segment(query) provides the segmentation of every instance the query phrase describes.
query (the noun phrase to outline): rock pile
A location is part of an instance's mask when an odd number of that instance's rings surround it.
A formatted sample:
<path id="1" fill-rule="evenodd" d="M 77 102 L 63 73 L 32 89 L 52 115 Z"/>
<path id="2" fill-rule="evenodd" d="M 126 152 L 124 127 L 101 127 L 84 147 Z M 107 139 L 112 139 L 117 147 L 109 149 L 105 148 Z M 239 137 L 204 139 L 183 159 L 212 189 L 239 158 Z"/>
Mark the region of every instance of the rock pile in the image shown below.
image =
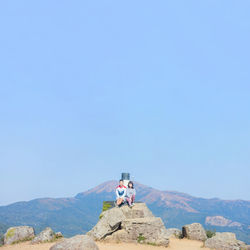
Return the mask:
<path id="1" fill-rule="evenodd" d="M 54 233 L 52 229 L 48 227 L 37 235 L 35 235 L 34 228 L 29 226 L 20 226 L 16 227 L 10 227 L 4 235 L 3 242 L 4 245 L 8 245 L 31 240 L 31 244 L 55 241 L 53 240 L 63 237 L 62 233 L 60 232 Z"/>
<path id="2" fill-rule="evenodd" d="M 113 208 L 106 211 L 101 214 L 99 222 L 96 225 L 91 231 L 87 233 L 90 236 L 95 240 L 102 240 L 112 242 L 135 242 L 151 244 L 155 245 L 168 246 L 169 242 L 169 235 L 161 219 L 154 216 L 144 203 L 136 203 L 134 207 L 130 208 L 126 206 L 119 208 Z"/>
<path id="3" fill-rule="evenodd" d="M 213 236 L 211 238 L 207 238 L 206 232 L 200 223 L 194 223 L 192 224 L 183 226 L 182 231 L 182 237 L 185 237 L 189 239 L 196 240 L 204 241 L 204 246 L 211 249 L 222 250 L 244 250 L 249 249 L 247 245 L 244 242 L 237 240 L 235 234 L 229 232 L 217 233 Z"/>

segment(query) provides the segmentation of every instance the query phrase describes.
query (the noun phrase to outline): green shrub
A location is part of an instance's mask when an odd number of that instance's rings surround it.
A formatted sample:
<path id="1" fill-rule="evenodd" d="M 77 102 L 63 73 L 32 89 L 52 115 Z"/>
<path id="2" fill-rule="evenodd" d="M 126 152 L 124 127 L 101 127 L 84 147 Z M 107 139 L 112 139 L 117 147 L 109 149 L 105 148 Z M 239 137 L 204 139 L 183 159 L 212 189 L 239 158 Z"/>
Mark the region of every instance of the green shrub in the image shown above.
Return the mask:
<path id="1" fill-rule="evenodd" d="M 109 203 L 105 201 L 104 200 L 103 205 L 102 212 L 106 211 L 113 206 Z"/>
<path id="2" fill-rule="evenodd" d="M 108 202 L 104 201 L 103 204 L 102 212 L 105 212 L 106 211 L 112 207 L 112 205 Z M 103 214 L 101 213 L 99 217 L 100 220 L 103 216 Z"/>
<path id="3" fill-rule="evenodd" d="M 139 236 L 137 237 L 137 241 L 138 243 L 142 243 L 147 239 L 142 235 L 144 234 L 139 234 Z"/>
<path id="4" fill-rule="evenodd" d="M 216 232 L 215 230 L 211 231 L 213 230 L 206 230 L 206 234 L 208 238 L 213 238 L 211 237 L 215 236 Z"/>

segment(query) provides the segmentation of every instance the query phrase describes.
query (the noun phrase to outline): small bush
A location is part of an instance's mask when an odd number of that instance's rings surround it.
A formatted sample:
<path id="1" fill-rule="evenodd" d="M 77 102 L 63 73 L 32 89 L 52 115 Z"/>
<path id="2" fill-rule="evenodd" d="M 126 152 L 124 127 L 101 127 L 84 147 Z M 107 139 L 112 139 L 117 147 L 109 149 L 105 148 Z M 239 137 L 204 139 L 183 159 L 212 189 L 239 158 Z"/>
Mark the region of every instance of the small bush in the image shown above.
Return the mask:
<path id="1" fill-rule="evenodd" d="M 112 205 L 108 202 L 104 201 L 103 204 L 102 212 L 105 212 L 106 211 L 112 207 Z M 100 220 L 103 216 L 103 214 L 101 213 L 99 217 Z"/>
<path id="2" fill-rule="evenodd" d="M 104 201 L 103 204 L 102 212 L 109 210 L 108 209 L 112 207 L 110 203 Z"/>
<path id="3" fill-rule="evenodd" d="M 215 236 L 216 233 L 215 229 L 214 231 L 210 230 L 206 230 L 206 234 L 208 238 L 213 238 L 211 237 Z"/>
<path id="4" fill-rule="evenodd" d="M 138 234 L 140 235 L 137 237 L 137 242 L 139 243 L 143 243 L 146 239 L 142 234 Z"/>

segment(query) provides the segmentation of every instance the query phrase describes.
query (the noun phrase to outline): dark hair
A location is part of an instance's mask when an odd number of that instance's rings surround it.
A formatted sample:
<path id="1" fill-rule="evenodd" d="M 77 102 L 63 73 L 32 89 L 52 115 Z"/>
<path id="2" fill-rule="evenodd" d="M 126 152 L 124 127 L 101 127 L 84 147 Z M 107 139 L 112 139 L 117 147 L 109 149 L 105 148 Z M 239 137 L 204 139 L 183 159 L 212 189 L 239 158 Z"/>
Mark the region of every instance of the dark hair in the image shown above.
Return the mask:
<path id="1" fill-rule="evenodd" d="M 128 186 L 129 189 L 129 185 L 132 184 L 132 189 L 134 189 L 134 185 L 132 181 L 129 181 Z"/>
<path id="2" fill-rule="evenodd" d="M 122 181 L 123 183 L 123 179 L 120 179 L 119 182 L 121 182 Z"/>

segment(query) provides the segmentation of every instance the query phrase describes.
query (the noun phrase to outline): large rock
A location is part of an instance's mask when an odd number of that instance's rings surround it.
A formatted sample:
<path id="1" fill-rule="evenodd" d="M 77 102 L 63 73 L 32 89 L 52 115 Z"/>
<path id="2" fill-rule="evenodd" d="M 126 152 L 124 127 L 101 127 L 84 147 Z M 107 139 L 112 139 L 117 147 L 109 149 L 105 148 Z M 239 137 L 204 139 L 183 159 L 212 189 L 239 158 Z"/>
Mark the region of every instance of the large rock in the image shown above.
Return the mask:
<path id="1" fill-rule="evenodd" d="M 132 209 L 127 206 L 124 206 L 120 208 L 127 219 L 142 218 L 150 217 L 154 217 L 154 216 L 150 210 L 148 208 L 145 203 L 136 203 L 134 207 Z"/>
<path id="2" fill-rule="evenodd" d="M 182 231 L 183 237 L 185 237 L 189 239 L 194 240 L 205 241 L 207 238 L 206 232 L 200 223 L 195 223 L 187 225 L 186 225 L 182 227 Z"/>
<path id="3" fill-rule="evenodd" d="M 89 232 L 88 231 L 88 235 L 95 239 L 95 240 L 99 240 L 105 238 L 106 236 L 111 234 L 117 230 L 121 224 L 122 221 L 126 219 L 125 215 L 123 214 L 122 209 L 118 208 L 113 208 L 111 209 L 106 211 L 101 214 L 100 218 L 101 218 L 94 228 Z"/>
<path id="4" fill-rule="evenodd" d="M 64 237 L 62 236 L 64 235 L 60 232 L 57 232 L 56 231 L 55 236 L 56 239 Z"/>
<path id="5" fill-rule="evenodd" d="M 158 245 L 168 246 L 169 242 L 166 229 L 161 219 L 160 218 L 156 218 L 148 208 L 145 203 L 136 203 L 133 208 L 129 208 L 128 206 L 124 206 L 120 208 L 113 208 L 102 213 L 99 221 L 97 225 L 87 234 L 96 240 L 102 240 L 114 242 L 134 242 L 147 243 L 151 244 Z"/>
<path id="6" fill-rule="evenodd" d="M 110 242 L 114 243 L 113 242 L 117 243 L 126 242 L 131 242 L 131 239 L 129 235 L 126 230 L 122 229 L 117 231 L 112 234 L 105 237 L 105 242 Z"/>
<path id="7" fill-rule="evenodd" d="M 57 243 L 50 248 L 50 250 L 99 250 L 98 246 L 96 244 L 91 237 L 90 237 L 86 235 L 76 235 L 76 236 L 64 240 L 58 243 Z"/>
<path id="8" fill-rule="evenodd" d="M 240 250 L 247 249 L 247 247 L 244 242 L 242 242 L 236 239 L 236 237 L 234 233 L 225 232 L 223 233 L 216 233 L 213 237 L 206 240 L 205 243 L 205 247 L 214 249 L 231 250 Z"/>
<path id="9" fill-rule="evenodd" d="M 28 226 L 20 226 L 18 227 L 12 227 L 8 229 L 4 236 L 4 244 L 9 245 L 9 244 L 13 244 L 22 241 L 31 240 L 35 236 L 33 228 Z"/>
<path id="10" fill-rule="evenodd" d="M 113 242 L 134 242 L 151 244 L 155 245 L 168 246 L 169 242 L 167 231 L 161 219 L 156 217 L 147 217 L 149 218 L 144 218 L 128 219 L 123 221 L 121 225 L 122 229 L 115 232 L 111 235 L 107 236 L 104 241 Z"/>
<path id="11" fill-rule="evenodd" d="M 154 244 L 157 245 L 168 246 L 169 242 L 169 237 L 168 239 L 167 231 L 161 219 L 162 218 L 152 217 L 146 217 L 144 218 L 128 219 L 123 221 L 121 227 L 123 229 L 128 233 L 128 239 L 135 242 L 144 243 Z"/>
<path id="12" fill-rule="evenodd" d="M 49 227 L 47 227 L 47 228 L 38 234 L 31 242 L 33 244 L 38 243 L 49 242 L 55 239 L 55 234 L 51 228 Z"/>
<path id="13" fill-rule="evenodd" d="M 182 231 L 180 229 L 174 228 L 168 228 L 167 230 L 167 234 L 168 238 L 181 238 L 182 236 Z"/>

